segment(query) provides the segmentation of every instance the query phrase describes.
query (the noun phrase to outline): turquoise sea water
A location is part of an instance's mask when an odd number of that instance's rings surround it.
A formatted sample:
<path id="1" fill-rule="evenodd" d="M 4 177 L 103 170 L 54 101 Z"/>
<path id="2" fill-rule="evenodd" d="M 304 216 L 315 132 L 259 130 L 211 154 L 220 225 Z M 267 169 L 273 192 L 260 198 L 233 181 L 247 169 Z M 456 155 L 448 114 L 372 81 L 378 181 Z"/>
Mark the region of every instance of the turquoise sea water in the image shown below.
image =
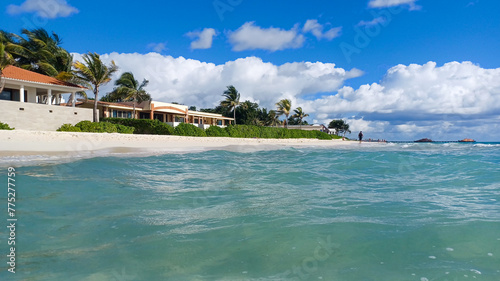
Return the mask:
<path id="1" fill-rule="evenodd" d="M 337 148 L 289 148 L 266 151 L 217 151 L 149 156 L 100 157 L 62 163 L 31 165 L 25 162 L 17 170 L 16 274 L 7 273 L 7 228 L 0 227 L 1 270 L 0 280 L 337 280 L 500 280 L 500 144 L 368 144 Z M 7 188 L 5 184 L 0 197 L 6 225 Z M 0 182 L 7 183 L 7 168 L 3 167 Z"/>

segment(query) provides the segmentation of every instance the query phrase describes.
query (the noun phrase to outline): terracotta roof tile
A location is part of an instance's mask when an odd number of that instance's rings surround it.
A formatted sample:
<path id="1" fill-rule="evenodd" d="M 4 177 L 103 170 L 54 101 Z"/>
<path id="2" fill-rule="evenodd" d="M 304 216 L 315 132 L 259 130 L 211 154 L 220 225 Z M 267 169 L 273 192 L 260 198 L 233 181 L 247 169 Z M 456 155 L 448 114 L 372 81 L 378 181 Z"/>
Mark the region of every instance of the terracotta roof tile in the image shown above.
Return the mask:
<path id="1" fill-rule="evenodd" d="M 58 80 L 52 77 L 34 72 L 27 70 L 14 66 L 7 66 L 2 72 L 2 76 L 6 78 L 26 81 L 47 84 L 65 86 L 72 87 L 85 88 L 80 86 L 70 83 Z"/>

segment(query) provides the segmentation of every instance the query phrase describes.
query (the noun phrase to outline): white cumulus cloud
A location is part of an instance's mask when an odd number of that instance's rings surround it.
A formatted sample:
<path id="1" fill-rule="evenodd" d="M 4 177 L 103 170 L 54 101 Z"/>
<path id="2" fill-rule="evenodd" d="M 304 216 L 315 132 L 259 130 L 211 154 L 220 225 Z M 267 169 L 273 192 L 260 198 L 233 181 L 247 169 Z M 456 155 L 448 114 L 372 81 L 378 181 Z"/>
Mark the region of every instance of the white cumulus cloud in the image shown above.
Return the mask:
<path id="1" fill-rule="evenodd" d="M 212 47 L 213 38 L 216 34 L 217 33 L 215 29 L 211 28 L 206 28 L 201 31 L 195 31 L 187 33 L 186 35 L 190 38 L 195 40 L 191 42 L 191 46 L 190 44 L 191 49 L 208 49 Z"/>
<path id="2" fill-rule="evenodd" d="M 275 108 L 274 103 L 283 98 L 291 98 L 295 106 L 300 106 L 296 102 L 301 96 L 323 92 L 329 92 L 336 91 L 343 86 L 345 80 L 359 76 L 363 73 L 356 69 L 348 71 L 329 63 L 315 62 L 295 62 L 278 65 L 262 61 L 262 59 L 255 57 L 242 58 L 219 65 L 181 57 L 164 56 L 157 53 L 141 54 L 124 54 L 112 53 L 100 56 L 107 64 L 113 59 L 120 68 L 119 72 L 132 71 L 138 80 L 147 79 L 151 82 L 147 88 L 154 100 L 168 102 L 174 101 L 188 105 L 194 105 L 200 108 L 216 106 L 222 99 L 222 94 L 228 85 L 234 85 L 241 93 L 241 99 L 257 102 L 262 106 L 271 109 Z M 114 84 L 110 83 L 102 88 L 101 96 L 112 89 Z M 74 54 L 75 60 L 80 60 L 82 55 Z"/>
<path id="3" fill-rule="evenodd" d="M 448 122 L 446 128 L 458 134 L 464 131 L 456 129 L 470 122 L 475 126 L 488 124 L 482 119 L 491 120 L 500 118 L 500 68 L 494 69 L 485 69 L 470 62 L 451 62 L 438 67 L 435 62 L 429 62 L 423 65 L 398 65 L 389 69 L 381 82 L 360 86 L 357 90 L 350 87 L 344 87 L 335 94 L 327 96 L 308 102 L 307 108 L 315 108 L 316 113 L 328 114 L 328 119 L 342 114 L 349 115 L 355 114 L 358 118 L 364 116 L 365 121 L 374 121 L 387 120 L 396 125 L 391 129 L 395 132 L 406 134 L 410 131 L 414 133 L 428 132 L 429 136 L 438 126 L 442 132 L 444 122 Z"/>
<path id="4" fill-rule="evenodd" d="M 80 12 L 76 8 L 68 4 L 66 0 L 27 0 L 20 5 L 9 5 L 7 8 L 7 13 L 11 15 L 15 15 L 25 13 L 34 13 L 43 18 L 53 19 L 60 17 L 67 17 L 71 15 Z"/>
<path id="5" fill-rule="evenodd" d="M 274 51 L 282 50 L 292 48 L 298 48 L 302 47 L 305 39 L 303 35 L 299 34 L 297 25 L 290 30 L 286 30 L 272 27 L 268 28 L 263 28 L 256 26 L 254 22 L 247 22 L 235 31 L 228 33 L 229 41 L 233 46 L 233 51 L 239 51 L 260 49 Z"/>
<path id="6" fill-rule="evenodd" d="M 418 0 L 370 0 L 369 4 L 368 2 L 369 7 L 374 8 L 379 8 L 392 7 L 402 5 L 407 5 L 412 9 L 416 9 L 419 7 L 414 3 Z"/>
<path id="7" fill-rule="evenodd" d="M 303 32 L 305 33 L 310 32 L 319 40 L 324 38 L 328 40 L 331 40 L 335 38 L 340 36 L 342 29 L 341 27 L 332 28 L 325 32 L 323 32 L 324 28 L 324 26 L 319 23 L 316 19 L 309 19 L 311 20 L 307 20 L 303 28 Z"/>

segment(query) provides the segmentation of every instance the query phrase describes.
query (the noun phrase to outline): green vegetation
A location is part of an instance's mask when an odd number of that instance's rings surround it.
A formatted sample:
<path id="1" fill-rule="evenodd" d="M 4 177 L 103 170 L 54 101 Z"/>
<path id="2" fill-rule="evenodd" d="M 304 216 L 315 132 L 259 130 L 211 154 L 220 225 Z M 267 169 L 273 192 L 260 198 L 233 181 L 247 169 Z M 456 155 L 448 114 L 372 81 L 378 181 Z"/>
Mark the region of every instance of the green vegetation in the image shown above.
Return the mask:
<path id="1" fill-rule="evenodd" d="M 175 135 L 184 136 L 196 136 L 203 137 L 207 136 L 204 130 L 192 124 L 184 123 L 182 123 L 175 127 Z"/>
<path id="2" fill-rule="evenodd" d="M 64 124 L 56 131 L 67 132 L 82 132 L 80 128 L 72 125 L 70 124 Z"/>
<path id="3" fill-rule="evenodd" d="M 216 126 L 210 126 L 209 128 L 205 130 L 206 135 L 209 137 L 229 137 L 229 135 L 226 129 Z"/>
<path id="4" fill-rule="evenodd" d="M 288 124 L 287 120 L 291 110 L 291 100 L 289 99 L 283 99 L 276 103 L 277 108 L 278 108 L 277 112 L 278 116 L 283 115 L 287 116 L 286 117 L 285 121 L 285 125 L 287 128 Z"/>
<path id="5" fill-rule="evenodd" d="M 98 119 L 98 112 L 97 107 L 98 101 L 99 87 L 106 84 L 111 81 L 113 75 L 118 69 L 113 60 L 109 66 L 105 65 L 100 58 L 99 54 L 90 52 L 82 55 L 83 63 L 78 61 L 73 64 L 74 69 L 75 67 L 74 75 L 79 81 L 89 89 L 93 89 L 92 90 L 95 96 L 93 112 L 93 119 L 95 123 Z"/>
<path id="6" fill-rule="evenodd" d="M 331 140 L 332 136 L 322 132 L 318 131 L 308 131 L 296 129 L 277 128 L 271 127 L 266 127 L 247 125 L 235 125 L 226 127 L 226 131 L 227 131 L 230 137 L 239 138 L 274 138 L 278 139 L 297 138 L 305 138 L 316 139 Z"/>
<path id="7" fill-rule="evenodd" d="M 351 132 L 349 124 L 347 123 L 343 120 L 333 120 L 329 123 L 328 128 L 333 129 L 335 130 L 335 134 L 339 136 L 341 135 L 342 133 L 345 138 L 345 134 L 348 133 L 350 134 Z"/>
<path id="8" fill-rule="evenodd" d="M 14 128 L 11 128 L 8 124 L 0 122 L 0 130 L 14 130 Z"/>
<path id="9" fill-rule="evenodd" d="M 94 132 L 125 133 L 163 135 L 195 136 L 200 137 L 222 137 L 245 138 L 270 138 L 281 139 L 302 138 L 328 140 L 342 138 L 338 136 L 334 136 L 318 131 L 308 131 L 296 129 L 257 126 L 253 125 L 233 125 L 223 128 L 216 126 L 211 126 L 205 131 L 192 124 L 184 123 L 179 124 L 175 129 L 172 127 L 158 120 L 140 119 L 110 118 L 105 118 L 99 123 L 95 123 L 88 121 L 83 121 L 74 126 L 67 124 L 63 125 L 58 131 Z M 116 125 L 116 132 L 114 129 Z"/>
<path id="10" fill-rule="evenodd" d="M 10 54 L 5 50 L 6 46 L 4 42 L 2 33 L 0 33 L 0 94 L 3 91 L 5 83 L 4 79 L 1 78 L 3 70 L 8 66 L 14 63 L 15 62 L 11 54 Z"/>
<path id="11" fill-rule="evenodd" d="M 103 118 L 101 122 L 107 122 L 109 123 L 122 125 L 135 128 L 134 134 L 145 134 L 166 135 L 174 135 L 174 129 L 173 127 L 158 120 L 140 119 L 135 119 L 113 118 Z"/>
<path id="12" fill-rule="evenodd" d="M 227 86 L 227 90 L 223 92 L 223 96 L 225 97 L 225 100 L 221 101 L 220 105 L 230 111 L 233 111 L 233 116 L 235 124 L 236 124 L 236 109 L 240 104 L 240 94 L 236 89 L 235 87 L 231 85 L 232 86 Z"/>
<path id="13" fill-rule="evenodd" d="M 124 72 L 120 77 L 115 83 L 116 87 L 112 92 L 101 98 L 101 101 L 113 102 L 128 101 L 133 101 L 133 113 L 132 115 L 135 120 L 136 112 L 136 103 L 151 100 L 151 96 L 146 92 L 145 88 L 149 83 L 149 81 L 145 79 L 140 84 L 135 78 L 132 72 Z"/>
<path id="14" fill-rule="evenodd" d="M 290 117 L 292 118 L 289 118 L 288 123 L 295 123 L 292 125 L 300 125 L 300 127 L 301 129 L 301 126 L 307 124 L 307 122 L 304 123 L 303 119 L 309 116 L 309 114 L 304 113 L 301 107 L 298 107 L 294 110 L 295 114 Z"/>
<path id="15" fill-rule="evenodd" d="M 13 60 L 12 64 L 21 68 L 64 80 L 71 76 L 71 70 L 73 59 L 72 55 L 68 51 L 61 47 L 62 41 L 60 37 L 54 33 L 50 34 L 45 30 L 41 28 L 32 30 L 22 29 L 21 35 L 0 31 L 0 43 L 5 46 L 5 51 Z"/>
<path id="16" fill-rule="evenodd" d="M 104 133 L 112 133 L 131 134 L 134 132 L 135 128 L 122 125 L 118 124 L 114 124 L 106 122 L 102 122 L 96 123 L 89 121 L 81 121 L 74 126 L 70 124 L 65 124 L 60 127 L 57 131 L 72 132 L 81 132 Z"/>

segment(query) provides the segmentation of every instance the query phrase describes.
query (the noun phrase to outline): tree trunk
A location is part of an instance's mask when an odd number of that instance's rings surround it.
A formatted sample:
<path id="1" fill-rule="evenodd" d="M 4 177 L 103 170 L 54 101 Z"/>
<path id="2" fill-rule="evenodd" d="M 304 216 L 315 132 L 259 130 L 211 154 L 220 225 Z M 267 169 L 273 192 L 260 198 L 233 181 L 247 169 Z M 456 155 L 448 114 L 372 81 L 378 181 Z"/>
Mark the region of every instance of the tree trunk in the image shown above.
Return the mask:
<path id="1" fill-rule="evenodd" d="M 234 107 L 233 112 L 234 118 L 233 123 L 234 121 L 234 125 L 236 125 L 236 120 L 235 113 L 236 107 Z"/>
<path id="2" fill-rule="evenodd" d="M 95 97 L 94 103 L 93 116 L 93 122 L 98 122 L 98 112 L 97 108 L 98 102 L 98 86 L 96 85 L 94 93 Z"/>
<path id="3" fill-rule="evenodd" d="M 134 95 L 133 110 L 133 119 L 136 119 L 136 98 Z"/>

